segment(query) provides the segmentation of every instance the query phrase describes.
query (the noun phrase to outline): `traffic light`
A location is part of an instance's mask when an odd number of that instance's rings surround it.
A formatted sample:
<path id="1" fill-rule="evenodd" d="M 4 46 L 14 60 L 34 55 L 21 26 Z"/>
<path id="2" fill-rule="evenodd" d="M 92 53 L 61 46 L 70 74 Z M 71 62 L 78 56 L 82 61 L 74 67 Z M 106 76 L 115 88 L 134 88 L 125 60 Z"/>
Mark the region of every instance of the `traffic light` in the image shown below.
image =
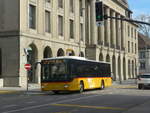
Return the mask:
<path id="1" fill-rule="evenodd" d="M 103 3 L 101 2 L 95 2 L 95 8 L 96 18 L 96 22 L 104 21 L 103 20 L 104 16 L 103 15 Z"/>

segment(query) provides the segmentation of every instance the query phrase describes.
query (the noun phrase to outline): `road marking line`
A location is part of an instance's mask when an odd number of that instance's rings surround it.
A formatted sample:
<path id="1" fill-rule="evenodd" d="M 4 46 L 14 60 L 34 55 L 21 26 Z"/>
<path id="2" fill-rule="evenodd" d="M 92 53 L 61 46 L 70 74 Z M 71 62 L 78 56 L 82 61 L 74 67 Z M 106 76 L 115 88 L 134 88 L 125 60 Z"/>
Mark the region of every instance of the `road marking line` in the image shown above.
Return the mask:
<path id="1" fill-rule="evenodd" d="M 50 104 L 54 106 L 59 106 L 72 107 L 86 108 L 99 109 L 103 109 L 116 110 L 121 110 L 119 111 L 125 110 L 125 108 L 111 107 L 97 106 L 92 106 L 82 105 L 68 104 Z"/>
<path id="2" fill-rule="evenodd" d="M 17 91 L 0 91 L 0 94 L 11 93 L 15 92 Z"/>
<path id="3" fill-rule="evenodd" d="M 77 101 L 82 99 L 91 98 L 99 96 L 104 96 L 102 95 L 97 94 L 99 95 L 94 95 L 81 97 L 72 99 L 65 100 L 54 102 L 56 103 L 51 103 L 54 104 L 60 104 L 66 102 L 70 102 Z"/>
<path id="4" fill-rule="evenodd" d="M 19 112 L 27 110 L 29 110 L 37 108 L 44 107 L 49 105 L 51 104 L 43 104 L 41 105 L 33 106 L 19 109 L 7 111 L 1 112 L 4 113 L 10 113 Z"/>
<path id="5" fill-rule="evenodd" d="M 17 105 L 5 105 L 7 106 L 3 106 L 3 108 L 7 108 L 19 106 Z"/>
<path id="6" fill-rule="evenodd" d="M 54 104 L 58 104 L 66 102 L 70 102 L 79 100 L 83 99 L 90 98 L 98 96 L 103 96 L 101 95 L 90 95 L 92 96 L 81 97 L 73 99 L 63 100 L 58 101 L 56 102 L 45 104 L 37 105 L 24 108 L 13 110 L 1 112 L 4 113 L 8 113 L 21 112 L 22 111 L 34 109 L 47 106 Z"/>
<path id="7" fill-rule="evenodd" d="M 37 102 L 35 101 L 34 101 L 25 102 L 28 104 L 32 104 Z"/>

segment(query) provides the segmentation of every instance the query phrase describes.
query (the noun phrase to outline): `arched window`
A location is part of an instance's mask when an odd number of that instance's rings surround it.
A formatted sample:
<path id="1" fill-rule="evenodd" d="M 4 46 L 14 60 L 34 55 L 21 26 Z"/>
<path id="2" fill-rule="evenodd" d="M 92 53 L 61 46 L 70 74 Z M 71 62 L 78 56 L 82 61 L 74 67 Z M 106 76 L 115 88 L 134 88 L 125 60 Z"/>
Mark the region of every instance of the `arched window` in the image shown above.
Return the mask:
<path id="1" fill-rule="evenodd" d="M 50 47 L 48 45 L 44 50 L 43 56 L 44 58 L 48 58 L 52 57 L 52 52 Z"/>
<path id="2" fill-rule="evenodd" d="M 99 61 L 103 61 L 103 54 L 101 52 L 99 56 Z"/>
<path id="3" fill-rule="evenodd" d="M 62 48 L 60 48 L 57 52 L 57 56 L 64 56 L 64 52 Z"/>

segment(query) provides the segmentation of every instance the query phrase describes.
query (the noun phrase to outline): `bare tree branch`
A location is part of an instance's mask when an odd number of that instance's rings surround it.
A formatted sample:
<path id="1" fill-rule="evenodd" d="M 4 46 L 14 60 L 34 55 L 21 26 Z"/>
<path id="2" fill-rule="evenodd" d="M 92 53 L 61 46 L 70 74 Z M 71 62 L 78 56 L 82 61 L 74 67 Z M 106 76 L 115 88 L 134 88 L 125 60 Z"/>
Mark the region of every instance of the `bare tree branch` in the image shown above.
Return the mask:
<path id="1" fill-rule="evenodd" d="M 141 24 L 139 24 L 139 32 L 140 32 L 149 37 L 150 37 L 150 26 L 145 25 Z M 142 14 L 138 16 L 137 15 L 136 19 L 141 21 L 150 23 L 150 15 Z"/>

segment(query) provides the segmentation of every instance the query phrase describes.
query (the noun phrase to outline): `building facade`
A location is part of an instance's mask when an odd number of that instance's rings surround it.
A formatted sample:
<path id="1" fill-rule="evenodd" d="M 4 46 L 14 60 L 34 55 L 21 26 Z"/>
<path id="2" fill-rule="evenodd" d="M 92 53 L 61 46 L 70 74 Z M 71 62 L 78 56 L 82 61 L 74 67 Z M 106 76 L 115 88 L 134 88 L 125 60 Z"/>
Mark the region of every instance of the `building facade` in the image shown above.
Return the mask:
<path id="1" fill-rule="evenodd" d="M 30 83 L 36 83 L 40 84 L 40 65 L 37 65 L 37 67 L 32 66 L 31 71 L 27 73 L 24 67 L 24 64 L 29 63 L 33 65 L 40 60 L 44 58 L 51 57 L 70 55 L 80 56 L 99 61 L 106 61 L 111 63 L 112 72 L 114 76 L 114 80 L 120 81 L 135 77 L 137 72 L 137 62 L 138 54 L 137 25 L 133 23 L 123 22 L 125 21 L 115 20 L 109 19 L 104 21 L 102 26 L 98 27 L 96 26 L 95 17 L 95 4 L 96 0 L 12 0 L 14 1 L 6 0 L 0 0 L 0 14 L 1 12 L 0 21 L 0 56 L 1 60 L 0 73 L 0 86 L 15 86 L 26 87 L 27 81 L 27 75 L 28 75 Z M 105 14 L 116 17 L 120 17 L 131 18 L 131 12 L 128 7 L 127 1 L 123 0 L 102 0 L 104 4 L 104 10 Z"/>
<path id="2" fill-rule="evenodd" d="M 139 52 L 139 74 L 146 73 L 150 73 L 150 41 L 149 37 L 145 36 L 144 35 L 139 33 L 138 38 L 139 38 L 138 41 L 139 48 L 138 46 Z"/>
<path id="3" fill-rule="evenodd" d="M 86 32 L 86 56 L 91 59 L 95 59 L 97 60 L 111 62 L 113 77 L 114 75 L 114 80 L 116 80 L 120 81 L 125 80 L 129 78 L 135 78 L 138 72 L 137 68 L 138 68 L 138 39 L 137 25 L 133 23 L 131 23 L 124 21 L 112 19 L 108 19 L 104 21 L 103 25 L 99 27 L 96 27 L 95 18 L 94 7 L 95 0 L 87 0 L 86 3 L 86 17 L 89 17 L 86 20 L 87 29 L 85 30 Z M 127 18 L 131 19 L 132 17 L 132 13 L 129 8 L 126 0 L 102 0 L 104 5 L 104 14 L 108 15 L 109 16 L 120 18 Z"/>

